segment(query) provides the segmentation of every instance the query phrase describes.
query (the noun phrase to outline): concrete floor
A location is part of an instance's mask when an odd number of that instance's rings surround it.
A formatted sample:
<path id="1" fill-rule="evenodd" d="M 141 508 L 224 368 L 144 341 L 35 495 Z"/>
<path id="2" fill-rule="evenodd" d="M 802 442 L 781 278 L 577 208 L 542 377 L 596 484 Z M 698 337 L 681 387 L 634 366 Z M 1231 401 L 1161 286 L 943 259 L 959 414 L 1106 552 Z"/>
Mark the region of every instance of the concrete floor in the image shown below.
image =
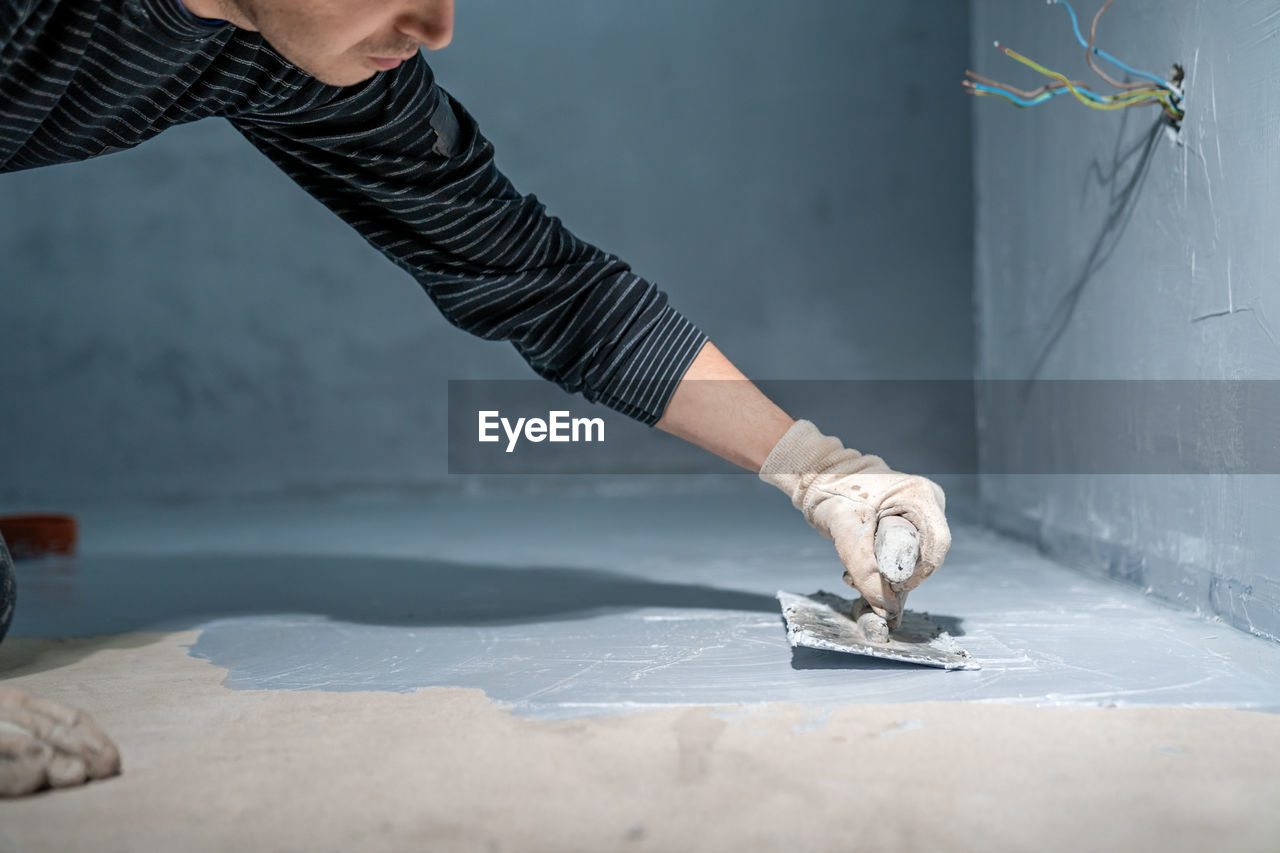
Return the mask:
<path id="1" fill-rule="evenodd" d="M 0 678 L 90 711 L 120 741 L 127 772 L 119 779 L 0 805 L 0 849 L 368 849 L 550 849 L 849 849 L 851 836 L 881 849 L 1078 849 L 1081 812 L 1090 813 L 1089 844 L 1104 849 L 1273 848 L 1280 800 L 1280 715 L 1280 682 L 1280 646 L 1147 600 L 1140 592 L 1082 576 L 970 524 L 958 521 L 948 564 L 910 598 L 910 607 L 948 618 L 982 670 L 953 673 L 787 647 L 774 591 L 844 590 L 834 552 L 779 495 L 763 486 L 664 496 L 618 489 L 529 495 L 477 494 L 217 506 L 78 508 L 84 538 L 79 558 L 21 563 L 14 637 L 0 646 Z"/>

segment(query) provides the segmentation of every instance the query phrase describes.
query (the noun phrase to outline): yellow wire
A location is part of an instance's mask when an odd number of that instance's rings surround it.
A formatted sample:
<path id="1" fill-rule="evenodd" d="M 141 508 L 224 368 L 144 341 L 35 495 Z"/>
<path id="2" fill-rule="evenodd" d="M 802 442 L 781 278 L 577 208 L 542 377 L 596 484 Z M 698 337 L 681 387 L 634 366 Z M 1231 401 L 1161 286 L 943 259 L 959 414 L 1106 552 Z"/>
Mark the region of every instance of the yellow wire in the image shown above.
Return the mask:
<path id="1" fill-rule="evenodd" d="M 1003 90 L 990 92 L 974 89 L 968 89 L 969 93 L 976 96 L 1004 96 L 1020 108 L 1028 105 L 1018 104 L 1007 96 L 1014 94 Z M 1144 100 L 1148 97 L 1143 94 L 1142 99 L 1136 100 L 1131 103 L 1123 103 L 1115 108 L 1134 106 L 1140 104 L 1150 103 L 1150 100 Z M 1174 120 L 1179 120 L 1182 118 L 1171 110 L 1163 99 L 1157 96 L 1156 100 L 1166 107 L 1166 111 Z M 1115 96 L 1099 96 L 1111 98 Z"/>
<path id="2" fill-rule="evenodd" d="M 1138 90 L 1123 96 L 1099 96 L 1106 99 L 1108 103 L 1099 103 L 1081 94 L 1064 75 L 1050 70 L 1002 45 L 1001 50 L 1017 61 L 1043 74 L 1059 81 L 1066 86 L 1077 100 L 1089 107 L 1102 110 L 1112 110 L 1125 108 L 1154 97 L 1164 106 L 1169 107 L 1165 90 L 1155 88 Z"/>
<path id="3" fill-rule="evenodd" d="M 1107 110 L 1120 108 L 1134 101 L 1148 98 L 1150 94 L 1154 94 L 1156 90 L 1140 90 L 1134 93 L 1127 93 L 1122 96 L 1104 96 L 1112 103 L 1102 104 L 1086 97 L 1079 92 L 1064 75 L 1050 70 L 1005 46 L 1001 46 L 1001 50 L 1017 61 L 1047 76 L 1059 81 L 1070 90 L 1075 97 L 1087 106 Z"/>

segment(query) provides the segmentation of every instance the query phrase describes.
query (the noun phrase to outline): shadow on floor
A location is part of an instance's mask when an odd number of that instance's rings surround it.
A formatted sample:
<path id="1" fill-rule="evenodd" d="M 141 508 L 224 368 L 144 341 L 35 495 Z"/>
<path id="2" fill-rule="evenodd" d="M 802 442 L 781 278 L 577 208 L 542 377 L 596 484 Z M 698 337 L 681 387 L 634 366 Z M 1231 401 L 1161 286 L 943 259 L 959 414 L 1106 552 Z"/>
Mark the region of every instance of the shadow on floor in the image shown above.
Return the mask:
<path id="1" fill-rule="evenodd" d="M 13 678 L 61 668 L 75 663 L 100 650 L 109 649 L 135 649 L 144 647 L 161 640 L 167 636 L 167 632 L 135 632 L 126 634 L 52 638 L 38 637 L 7 637 L 0 645 L 0 680 Z"/>
<path id="2" fill-rule="evenodd" d="M 547 567 L 511 567 L 430 560 L 283 555 L 211 556 L 186 555 L 133 557 L 101 556 L 59 564 L 53 572 L 33 563 L 19 569 L 18 603 L 13 630 L 18 636 L 78 636 L 193 627 L 214 618 L 271 613 L 311 613 L 342 621 L 384 625 L 456 626 L 509 624 L 586 618 L 605 609 L 663 607 L 778 612 L 778 604 L 772 596 L 702 585 L 659 582 L 603 570 Z"/>
<path id="3" fill-rule="evenodd" d="M 603 570 L 548 567 L 511 567 L 408 558 L 308 556 L 290 555 L 244 555 L 104 556 L 19 565 L 19 597 L 13 634 L 0 657 L 0 672 L 9 676 L 60 667 L 116 640 L 113 635 L 183 630 L 228 617 L 280 614 L 312 614 L 340 622 L 385 626 L 494 626 L 585 619 L 606 611 L 648 608 L 684 608 L 778 614 L 780 636 L 785 627 L 774 596 L 695 584 L 660 582 Z M 792 666 L 797 669 L 871 669 L 908 665 L 859 656 L 797 650 Z M 26 638 L 65 638 L 54 645 Z M 163 634 L 151 633 L 136 642 L 148 642 Z M 961 633 L 955 620 L 953 635 Z"/>
<path id="4" fill-rule="evenodd" d="M 59 668 L 124 639 L 111 636 L 128 633 L 138 645 L 155 641 L 163 633 L 131 634 L 191 629 L 215 619 L 262 614 L 316 614 L 335 621 L 386 626 L 443 626 L 498 625 L 583 619 L 607 610 L 666 607 L 778 613 L 777 601 L 770 596 L 698 585 L 655 582 L 602 570 L 544 567 L 519 568 L 429 560 L 286 555 L 236 556 L 179 555 L 134 557 L 105 556 L 30 562 L 18 565 L 18 598 L 13 628 L 0 653 L 0 675 L 8 677 Z M 65 638 L 53 642 L 27 638 Z"/>
<path id="5" fill-rule="evenodd" d="M 921 668 L 918 664 L 833 651 L 815 649 L 804 647 L 795 647 L 792 651 L 791 667 L 795 670 L 898 670 L 917 671 Z"/>

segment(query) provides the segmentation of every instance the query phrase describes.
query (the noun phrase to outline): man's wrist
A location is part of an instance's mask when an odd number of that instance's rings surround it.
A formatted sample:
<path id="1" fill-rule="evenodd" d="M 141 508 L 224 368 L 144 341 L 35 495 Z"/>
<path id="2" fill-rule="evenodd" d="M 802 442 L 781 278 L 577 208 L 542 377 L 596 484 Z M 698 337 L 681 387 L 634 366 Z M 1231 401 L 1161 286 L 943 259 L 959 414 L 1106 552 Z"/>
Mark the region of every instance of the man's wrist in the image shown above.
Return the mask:
<path id="1" fill-rule="evenodd" d="M 702 348 L 674 393 L 657 427 L 691 442 L 753 472 L 758 472 L 777 442 L 794 424 L 794 420 L 769 399 L 740 372 L 708 340 Z"/>

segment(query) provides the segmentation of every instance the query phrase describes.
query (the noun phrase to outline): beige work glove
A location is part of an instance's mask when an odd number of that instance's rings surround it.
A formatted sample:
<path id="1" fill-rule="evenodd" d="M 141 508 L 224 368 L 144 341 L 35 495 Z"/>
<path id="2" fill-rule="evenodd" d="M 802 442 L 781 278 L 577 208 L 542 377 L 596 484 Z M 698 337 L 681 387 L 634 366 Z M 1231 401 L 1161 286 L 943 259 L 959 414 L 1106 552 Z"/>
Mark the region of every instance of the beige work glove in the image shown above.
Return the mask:
<path id="1" fill-rule="evenodd" d="M 70 709 L 13 687 L 0 685 L 0 796 L 14 796 L 28 794 L 47 787 L 63 787 L 79 785 L 89 780 L 111 776 L 120 772 L 120 756 L 116 746 L 85 712 Z"/>
<path id="2" fill-rule="evenodd" d="M 810 420 L 798 420 L 777 442 L 759 471 L 760 478 L 784 491 L 818 533 L 833 541 L 845 569 L 844 580 L 859 592 L 877 615 L 882 616 L 890 629 L 899 626 L 907 592 L 916 587 L 941 564 L 950 546 L 950 531 L 944 515 L 945 497 L 942 488 L 926 478 L 892 471 L 880 457 L 845 448 L 838 438 L 822 434 Z M 903 516 L 919 532 L 919 559 L 914 573 L 902 583 L 892 583 L 880 573 L 874 543 L 878 521 L 889 516 Z"/>

